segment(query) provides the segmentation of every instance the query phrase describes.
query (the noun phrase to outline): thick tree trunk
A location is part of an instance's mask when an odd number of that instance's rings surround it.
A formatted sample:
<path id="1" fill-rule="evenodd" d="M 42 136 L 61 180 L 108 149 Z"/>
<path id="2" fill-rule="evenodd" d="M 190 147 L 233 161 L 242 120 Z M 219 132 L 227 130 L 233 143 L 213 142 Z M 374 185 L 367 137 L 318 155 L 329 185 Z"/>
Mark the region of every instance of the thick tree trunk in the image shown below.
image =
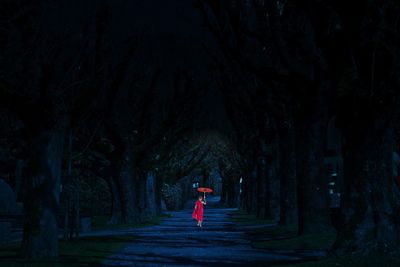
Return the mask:
<path id="1" fill-rule="evenodd" d="M 297 123 L 296 132 L 296 159 L 298 183 L 299 226 L 299 234 L 318 233 L 323 233 L 332 232 L 333 228 L 331 222 L 329 210 L 328 191 L 328 177 L 326 177 L 324 169 L 324 154 L 326 134 L 326 123 L 323 117 L 319 117 L 318 114 L 309 114 L 308 118 Z"/>
<path id="2" fill-rule="evenodd" d="M 258 201 L 257 192 L 257 168 L 255 167 L 252 174 L 252 187 L 251 185 L 252 190 L 251 190 L 250 194 L 252 194 L 252 201 L 251 205 L 253 210 L 253 213 L 256 214 L 257 212 L 257 199 Z"/>
<path id="3" fill-rule="evenodd" d="M 156 194 L 156 180 L 155 176 L 153 172 L 149 172 L 147 173 L 146 190 L 146 216 L 150 217 L 154 217 L 157 216 Z"/>
<path id="4" fill-rule="evenodd" d="M 257 177 L 257 217 L 262 218 L 277 219 L 279 215 L 279 189 L 280 185 L 278 175 L 277 177 L 275 162 L 271 157 L 266 158 L 264 157 L 259 158 Z"/>
<path id="5" fill-rule="evenodd" d="M 239 208 L 240 206 L 240 178 L 238 177 L 236 177 L 234 181 L 234 190 L 233 192 L 235 207 Z"/>
<path id="6" fill-rule="evenodd" d="M 31 147 L 32 151 L 32 155 L 29 162 L 29 173 L 25 182 L 24 209 L 25 213 L 23 238 L 22 245 L 22 253 L 23 257 L 35 259 L 58 257 L 58 228 L 56 216 L 59 205 L 60 180 L 65 128 L 63 124 L 62 126 L 41 133 L 34 139 Z"/>
<path id="7" fill-rule="evenodd" d="M 271 128 L 269 128 L 267 133 L 265 133 L 265 139 L 260 140 L 260 155 L 258 159 L 257 180 L 257 199 L 258 197 L 257 217 L 262 218 L 266 218 L 278 221 L 279 220 L 280 198 L 280 183 L 277 171 L 277 155 L 276 153 L 278 145 L 276 135 L 272 133 L 275 129 L 274 124 L 270 124 Z"/>
<path id="8" fill-rule="evenodd" d="M 257 195 L 257 210 L 256 214 L 258 218 L 266 218 L 266 214 L 267 206 L 269 206 L 267 195 L 267 172 L 266 159 L 263 155 L 258 158 L 257 167 L 257 185 L 256 189 Z"/>
<path id="9" fill-rule="evenodd" d="M 294 129 L 292 120 L 288 120 L 288 124 L 280 126 L 279 135 L 279 175 L 281 180 L 280 193 L 280 218 L 279 225 L 290 226 L 297 225 L 298 221 L 297 192 L 296 163 L 296 159 L 294 139 Z"/>
<path id="10" fill-rule="evenodd" d="M 120 181 L 121 189 L 120 187 L 121 197 L 121 206 L 122 210 L 121 214 L 123 223 L 130 223 L 139 221 L 138 215 L 138 211 L 135 199 L 138 192 L 136 187 L 134 181 L 136 174 L 133 168 L 133 166 L 129 152 L 131 150 L 127 150 L 127 153 L 124 158 L 123 163 L 121 170 L 120 177 Z"/>
<path id="11" fill-rule="evenodd" d="M 120 161 L 120 168 L 117 167 L 114 171 L 114 175 L 110 179 L 109 183 L 112 195 L 112 211 L 111 217 L 109 223 L 113 224 L 126 223 L 139 222 L 139 213 L 136 200 L 137 192 L 137 187 L 134 181 L 136 174 L 133 165 L 131 157 L 130 149 L 126 148 L 126 150 L 123 157 Z"/>
<path id="12" fill-rule="evenodd" d="M 138 196 L 138 200 L 139 214 L 139 221 L 144 221 L 146 218 L 146 212 L 147 192 L 147 174 L 145 173 L 140 175 L 138 181 L 137 180 L 138 185 L 138 189 L 137 192 Z"/>
<path id="13" fill-rule="evenodd" d="M 241 196 L 242 200 L 242 209 L 246 210 L 246 212 L 250 214 L 254 211 L 255 205 L 254 207 L 255 202 L 254 200 L 255 196 L 254 191 L 254 182 L 256 178 L 254 177 L 255 173 L 247 172 L 246 173 L 243 178 L 242 187 L 242 192 Z"/>
<path id="14" fill-rule="evenodd" d="M 157 215 L 161 215 L 162 211 L 162 190 L 161 192 L 162 184 L 162 180 L 161 175 L 157 174 L 155 174 L 155 195 L 156 213 Z"/>
<path id="15" fill-rule="evenodd" d="M 229 207 L 238 207 L 238 195 L 239 193 L 238 184 L 234 179 L 234 177 L 230 177 L 228 178 L 227 191 L 227 203 Z"/>
<path id="16" fill-rule="evenodd" d="M 122 222 L 122 214 L 121 197 L 119 189 L 119 187 L 117 184 L 117 178 L 114 176 L 112 176 L 107 179 L 108 185 L 110 189 L 112 201 L 111 210 L 111 214 L 110 218 L 108 222 L 110 224 L 117 224 Z"/>
<path id="17" fill-rule="evenodd" d="M 386 133 L 382 136 L 377 135 L 373 138 L 373 134 L 378 132 L 371 129 L 358 130 L 352 129 L 348 129 L 344 131 L 344 140 L 345 140 L 343 152 L 344 160 L 344 192 L 342 200 L 342 213 L 344 216 L 344 224 L 338 235 L 334 248 L 335 251 L 341 253 L 354 252 L 369 253 L 376 251 L 387 253 L 400 253 L 399 245 L 400 243 L 400 193 L 395 183 L 392 171 L 392 154 L 394 147 L 393 135 L 390 129 L 386 129 Z"/>
<path id="18" fill-rule="evenodd" d="M 220 203 L 222 204 L 226 204 L 227 202 L 228 185 L 228 183 L 226 175 L 224 174 L 225 175 L 221 175 L 222 181 L 221 194 Z"/>
<path id="19" fill-rule="evenodd" d="M 277 155 L 272 152 L 276 150 L 273 144 L 271 147 L 271 153 L 267 159 L 267 175 L 266 180 L 267 186 L 266 190 L 267 194 L 266 195 L 267 199 L 266 204 L 266 209 L 265 213 L 267 218 L 272 220 L 279 221 L 280 207 L 280 181 L 277 170 L 278 168 Z"/>
<path id="20" fill-rule="evenodd" d="M 16 182 L 15 187 L 15 192 L 17 199 L 17 201 L 21 201 L 22 197 L 22 192 L 23 174 L 23 169 L 25 168 L 25 164 L 24 160 L 18 160 L 16 161 L 15 178 Z"/>

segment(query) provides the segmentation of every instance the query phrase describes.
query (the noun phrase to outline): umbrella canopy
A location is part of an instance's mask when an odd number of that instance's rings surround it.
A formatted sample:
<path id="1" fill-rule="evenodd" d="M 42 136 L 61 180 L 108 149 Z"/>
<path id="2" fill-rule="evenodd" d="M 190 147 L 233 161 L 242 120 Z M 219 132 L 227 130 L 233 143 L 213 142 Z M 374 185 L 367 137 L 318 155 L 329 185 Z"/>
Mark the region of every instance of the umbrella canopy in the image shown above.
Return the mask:
<path id="1" fill-rule="evenodd" d="M 198 190 L 197 191 L 205 193 L 210 193 L 214 191 L 210 188 L 200 187 L 196 189 Z"/>

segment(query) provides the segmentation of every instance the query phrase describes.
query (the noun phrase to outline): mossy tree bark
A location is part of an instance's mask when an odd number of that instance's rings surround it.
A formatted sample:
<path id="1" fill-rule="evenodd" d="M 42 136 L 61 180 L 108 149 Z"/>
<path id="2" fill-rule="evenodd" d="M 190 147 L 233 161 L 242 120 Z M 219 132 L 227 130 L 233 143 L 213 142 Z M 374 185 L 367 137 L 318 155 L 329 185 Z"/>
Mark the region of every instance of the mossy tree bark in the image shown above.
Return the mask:
<path id="1" fill-rule="evenodd" d="M 279 174 L 281 183 L 280 190 L 280 217 L 279 224 L 285 226 L 293 226 L 298 224 L 297 190 L 296 163 L 294 132 L 294 127 L 292 119 L 288 117 L 279 127 Z"/>
<path id="2" fill-rule="evenodd" d="M 342 200 L 342 212 L 344 219 L 344 224 L 339 233 L 333 249 L 338 253 L 359 252 L 367 254 L 373 252 L 395 253 L 399 254 L 400 232 L 400 193 L 394 179 L 392 171 L 392 153 L 394 148 L 393 129 L 383 129 L 383 135 L 374 127 L 358 127 L 356 123 L 344 130 L 344 192 Z"/>
<path id="3" fill-rule="evenodd" d="M 109 222 L 111 224 L 132 223 L 140 221 L 138 208 L 136 204 L 136 192 L 134 183 L 132 179 L 133 176 L 131 172 L 124 171 L 110 178 L 109 184 L 112 197 L 112 203 L 111 214 Z"/>
<path id="4" fill-rule="evenodd" d="M 295 120 L 296 160 L 298 184 L 299 226 L 299 234 L 320 233 L 326 233 L 334 231 L 330 217 L 328 187 L 328 177 L 326 177 L 324 163 L 324 156 L 326 144 L 326 137 L 328 121 L 328 102 L 327 94 L 330 87 L 321 84 L 314 90 L 317 90 L 313 97 L 309 97 L 303 101 L 304 106 L 298 111 Z"/>
<path id="5" fill-rule="evenodd" d="M 258 218 L 266 218 L 266 214 L 267 206 L 269 205 L 267 195 L 267 173 L 266 156 L 262 155 L 258 157 L 257 162 L 257 184 L 256 189 L 257 201 L 256 214 Z"/>
<path id="6" fill-rule="evenodd" d="M 24 188 L 24 210 L 25 214 L 24 219 L 24 226 L 22 246 L 22 256 L 26 258 L 36 259 L 53 258 L 58 256 L 58 235 L 57 212 L 59 205 L 61 166 L 62 162 L 65 126 L 61 124 L 51 129 L 45 130 L 40 132 L 33 138 L 29 163 Z"/>
<path id="7" fill-rule="evenodd" d="M 278 139 L 275 131 L 275 127 L 270 129 L 271 133 L 270 134 L 270 138 L 268 146 L 269 147 L 267 157 L 267 199 L 267 204 L 265 213 L 267 218 L 275 221 L 279 221 L 280 207 L 280 189 L 281 185 L 280 182 L 280 178 L 278 174 L 278 166 L 279 162 L 278 157 Z"/>

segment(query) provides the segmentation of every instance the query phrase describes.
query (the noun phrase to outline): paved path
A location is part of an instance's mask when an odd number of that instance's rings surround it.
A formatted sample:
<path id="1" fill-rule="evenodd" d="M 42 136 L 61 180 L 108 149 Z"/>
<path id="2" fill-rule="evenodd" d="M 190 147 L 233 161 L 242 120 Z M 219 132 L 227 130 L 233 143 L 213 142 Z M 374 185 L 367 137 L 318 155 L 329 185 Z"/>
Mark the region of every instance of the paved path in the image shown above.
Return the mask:
<path id="1" fill-rule="evenodd" d="M 195 221 L 191 217 L 193 203 L 189 203 L 185 210 L 177 212 L 171 212 L 172 217 L 163 220 L 160 225 L 150 227 L 133 229 L 129 230 L 124 234 L 136 236 L 135 242 L 128 245 L 103 262 L 103 266 L 201 266 L 269 266 L 273 263 L 297 262 L 310 257 L 319 256 L 316 254 L 291 252 L 287 251 L 275 252 L 252 248 L 249 240 L 244 231 L 229 220 L 228 213 L 235 210 L 218 207 L 216 198 L 210 198 L 204 212 L 205 216 L 202 230 L 198 228 Z"/>

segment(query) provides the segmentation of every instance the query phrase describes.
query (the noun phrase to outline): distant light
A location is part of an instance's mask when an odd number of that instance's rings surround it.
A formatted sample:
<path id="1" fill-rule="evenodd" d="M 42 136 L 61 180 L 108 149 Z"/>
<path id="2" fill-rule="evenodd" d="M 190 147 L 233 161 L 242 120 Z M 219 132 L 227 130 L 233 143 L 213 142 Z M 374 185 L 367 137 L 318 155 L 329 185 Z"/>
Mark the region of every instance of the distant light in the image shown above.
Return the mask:
<path id="1" fill-rule="evenodd" d="M 334 186 L 335 184 L 335 182 L 330 182 L 329 185 Z"/>
<path id="2" fill-rule="evenodd" d="M 337 175 L 337 173 L 332 173 L 331 175 L 332 177 L 336 177 Z"/>
<path id="3" fill-rule="evenodd" d="M 331 190 L 330 188 L 329 193 L 332 194 L 334 193 L 332 188 Z"/>
<path id="4" fill-rule="evenodd" d="M 242 183 L 243 179 L 241 177 L 240 179 L 240 183 Z"/>

